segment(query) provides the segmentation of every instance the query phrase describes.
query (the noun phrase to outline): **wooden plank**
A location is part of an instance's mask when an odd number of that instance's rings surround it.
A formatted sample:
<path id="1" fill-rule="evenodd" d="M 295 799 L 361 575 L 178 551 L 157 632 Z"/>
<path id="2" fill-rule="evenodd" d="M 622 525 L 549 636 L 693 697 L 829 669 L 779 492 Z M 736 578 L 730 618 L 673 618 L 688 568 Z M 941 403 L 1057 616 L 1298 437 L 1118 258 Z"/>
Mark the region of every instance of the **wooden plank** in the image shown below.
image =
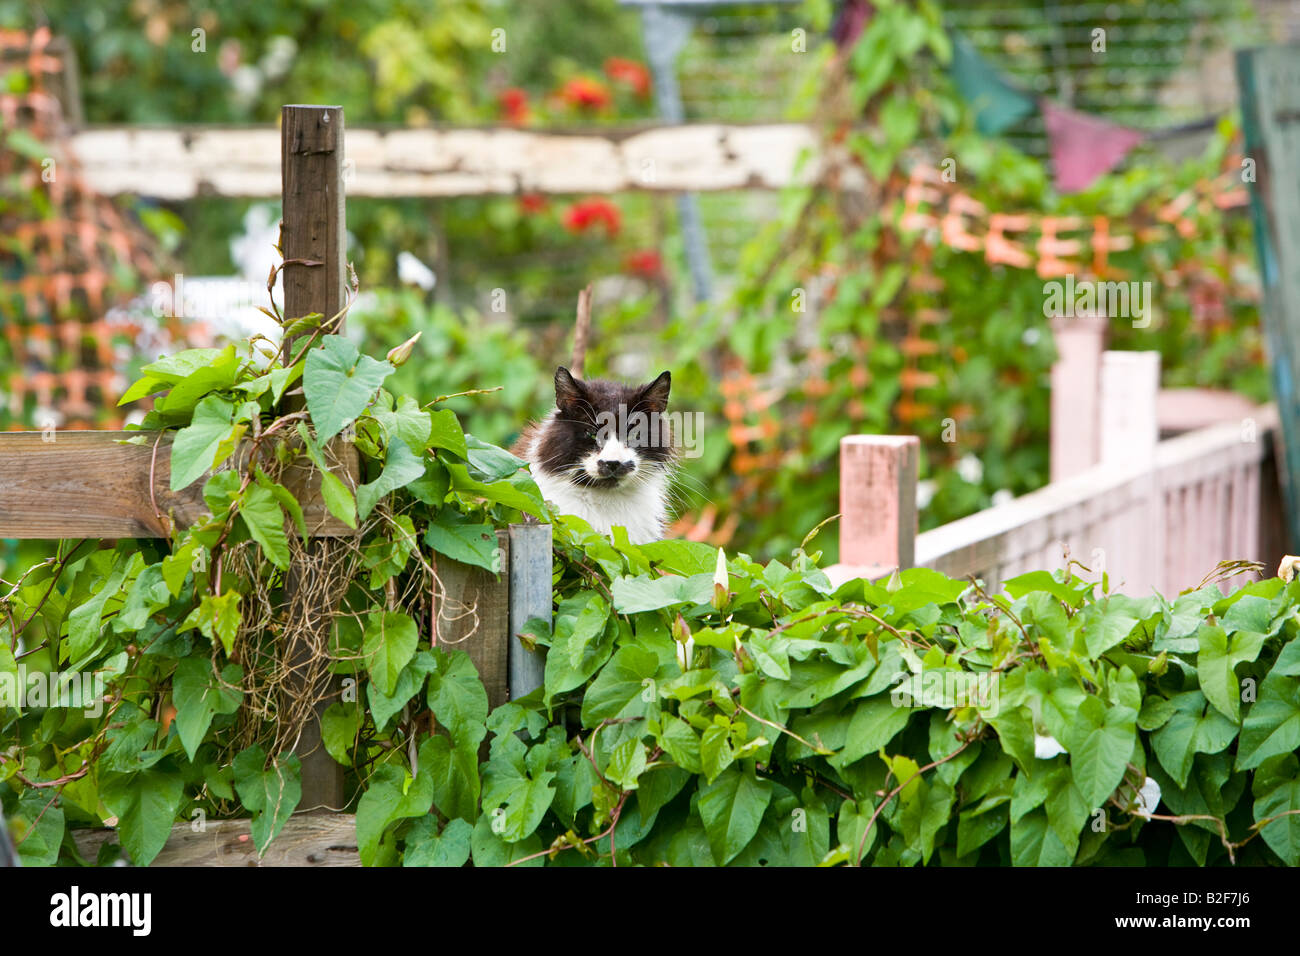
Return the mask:
<path id="1" fill-rule="evenodd" d="M 435 623 L 434 645 L 445 650 L 460 649 L 467 652 L 487 691 L 490 707 L 495 708 L 509 700 L 510 584 L 511 538 L 506 530 L 498 530 L 498 573 L 436 555 L 435 566 L 439 583 L 434 595 Z"/>
<path id="2" fill-rule="evenodd" d="M 1156 411 L 1160 374 L 1160 353 L 1153 351 L 1106 351 L 1102 353 L 1099 399 L 1099 462 L 1150 462 L 1159 437 Z"/>
<path id="3" fill-rule="evenodd" d="M 283 272 L 285 318 L 296 318 L 316 311 L 329 320 L 339 314 L 346 299 L 346 229 L 344 183 L 344 113 L 340 106 L 288 105 L 282 107 L 280 142 L 282 205 L 281 247 L 286 261 Z M 327 674 L 317 648 L 328 648 L 335 608 L 308 596 L 343 592 L 308 578 L 320 568 L 338 567 L 333 553 L 347 546 L 347 542 L 319 539 L 306 543 L 305 554 L 291 565 L 285 580 L 283 613 L 296 624 L 309 624 L 292 630 L 293 639 L 279 650 L 294 678 L 285 685 L 286 699 L 316 699 L 316 717 L 303 725 L 295 750 L 302 762 L 302 810 L 321 808 L 341 809 L 345 805 L 344 770 L 324 749 L 319 719 L 338 691 L 339 680 Z M 287 339 L 283 346 L 289 356 L 295 340 Z"/>
<path id="4" fill-rule="evenodd" d="M 1099 460 L 1099 423 L 1098 402 L 1101 355 L 1105 345 L 1107 326 L 1105 317 L 1087 315 L 1071 318 L 1057 315 L 1051 321 L 1058 357 L 1051 370 L 1050 401 L 1050 476 L 1052 481 L 1064 480 L 1091 467 Z"/>
<path id="5" fill-rule="evenodd" d="M 517 637 L 529 619 L 539 617 L 551 623 L 553 610 L 552 583 L 553 565 L 551 524 L 515 524 L 508 529 L 509 545 L 509 595 L 508 679 L 510 699 L 524 696 L 543 684 L 545 668 L 545 652 L 541 649 L 529 651 Z"/>
<path id="6" fill-rule="evenodd" d="M 528 193 L 567 194 L 775 189 L 815 179 L 818 163 L 810 162 L 796 175 L 795 164 L 802 151 L 817 149 L 816 130 L 802 124 L 733 125 L 685 124 L 586 131 L 539 131 L 504 128 L 351 129 L 348 135 L 348 192 L 355 196 L 393 197 L 408 196 L 439 197 Z M 85 128 L 72 137 L 72 148 L 91 187 L 105 194 L 131 193 L 172 200 L 196 196 L 273 197 L 281 192 L 281 168 L 275 164 L 279 132 L 271 127 L 126 127 Z"/>
<path id="7" fill-rule="evenodd" d="M 305 866 L 320 867 L 360 867 L 354 815 L 339 813 L 293 815 L 269 846 L 265 855 L 259 859 L 248 819 L 213 820 L 206 822 L 202 832 L 196 832 L 190 823 L 176 823 L 164 848 L 150 865 L 161 867 Z M 83 829 L 71 831 L 82 858 L 94 861 L 102 845 L 117 842 L 117 831 L 112 829 Z"/>
<path id="8" fill-rule="evenodd" d="M 141 538 L 166 536 L 169 520 L 186 527 L 208 513 L 202 494 L 202 478 L 178 493 L 169 490 L 172 434 L 164 435 L 154 455 L 154 437 L 146 433 L 145 445 L 121 445 L 120 440 L 143 434 L 134 432 L 58 431 L 0 433 L 0 538 L 35 539 L 84 538 Z M 319 475 L 307 463 L 290 468 L 284 482 L 303 504 L 304 516 L 310 534 L 326 538 L 354 533 L 330 515 L 319 495 Z M 339 443 L 334 449 L 356 474 L 356 449 Z"/>
<path id="9" fill-rule="evenodd" d="M 1214 563 L 1203 566 L 1209 542 L 1222 541 L 1222 515 L 1206 516 L 1202 508 L 1211 483 L 1219 481 L 1229 468 L 1245 467 L 1255 476 L 1272 473 L 1270 447 L 1278 426 L 1277 408 L 1268 404 L 1252 410 L 1259 440 L 1243 442 L 1241 424 L 1234 420 L 1159 442 L 1149 463 L 1135 460 L 1098 466 L 1005 503 L 916 536 L 915 563 L 959 578 L 971 573 L 991 581 L 1003 570 L 1019 567 L 1029 553 L 1039 562 L 1053 540 L 1068 540 L 1075 556 L 1087 563 L 1096 535 L 1118 541 L 1118 554 L 1108 554 L 1114 581 L 1117 570 L 1142 592 L 1152 585 L 1167 595 L 1196 584 Z M 1249 494 L 1234 501 L 1234 521 L 1259 522 L 1257 555 L 1231 555 L 1256 558 L 1280 550 L 1280 502 L 1266 503 Z"/>

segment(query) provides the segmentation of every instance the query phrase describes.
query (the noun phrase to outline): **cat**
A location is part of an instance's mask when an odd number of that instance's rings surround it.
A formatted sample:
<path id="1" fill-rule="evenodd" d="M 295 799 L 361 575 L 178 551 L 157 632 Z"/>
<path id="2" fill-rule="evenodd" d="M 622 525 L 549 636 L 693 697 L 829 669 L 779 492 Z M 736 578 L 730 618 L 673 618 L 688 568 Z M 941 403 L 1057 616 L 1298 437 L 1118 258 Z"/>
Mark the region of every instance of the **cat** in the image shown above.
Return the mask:
<path id="1" fill-rule="evenodd" d="M 511 451 L 527 462 L 543 495 L 562 514 L 576 515 L 589 523 L 593 529 L 608 536 L 615 525 L 626 528 L 630 542 L 639 545 L 664 538 L 667 526 L 670 482 L 679 455 L 666 412 L 671 382 L 668 370 L 648 384 L 638 386 L 603 380 L 578 380 L 563 366 L 555 372 L 556 407 L 543 419 L 524 428 Z"/>

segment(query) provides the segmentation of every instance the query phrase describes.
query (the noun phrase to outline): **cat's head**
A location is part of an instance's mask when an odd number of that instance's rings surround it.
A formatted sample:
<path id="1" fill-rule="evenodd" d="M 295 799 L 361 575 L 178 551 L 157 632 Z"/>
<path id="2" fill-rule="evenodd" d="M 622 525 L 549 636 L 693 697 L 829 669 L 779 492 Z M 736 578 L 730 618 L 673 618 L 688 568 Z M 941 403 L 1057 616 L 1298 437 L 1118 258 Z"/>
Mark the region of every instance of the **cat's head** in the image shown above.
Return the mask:
<path id="1" fill-rule="evenodd" d="M 666 412 L 671 381 L 670 373 L 665 371 L 648 384 L 638 386 L 603 380 L 578 380 L 564 367 L 558 368 L 555 376 L 556 408 L 538 436 L 533 456 L 542 470 L 584 487 L 609 488 L 637 483 L 658 472 L 668 471 L 675 457 L 674 439 Z"/>

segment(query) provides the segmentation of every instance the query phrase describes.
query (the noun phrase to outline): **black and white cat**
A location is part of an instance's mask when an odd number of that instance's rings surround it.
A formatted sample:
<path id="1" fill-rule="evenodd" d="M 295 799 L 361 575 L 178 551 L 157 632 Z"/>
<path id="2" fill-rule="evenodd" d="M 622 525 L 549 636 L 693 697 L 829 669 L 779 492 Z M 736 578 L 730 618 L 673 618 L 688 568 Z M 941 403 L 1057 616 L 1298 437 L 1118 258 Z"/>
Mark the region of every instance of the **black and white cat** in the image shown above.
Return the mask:
<path id="1" fill-rule="evenodd" d="M 543 495 L 562 513 L 582 517 L 597 531 L 608 535 L 614 526 L 626 527 L 630 542 L 639 544 L 661 539 L 666 531 L 670 482 L 678 455 L 666 410 L 672 378 L 667 370 L 649 384 L 638 386 L 603 380 L 580 381 L 562 366 L 555 374 L 556 407 L 541 421 L 526 426 L 511 451 L 530 463 L 533 476 Z"/>

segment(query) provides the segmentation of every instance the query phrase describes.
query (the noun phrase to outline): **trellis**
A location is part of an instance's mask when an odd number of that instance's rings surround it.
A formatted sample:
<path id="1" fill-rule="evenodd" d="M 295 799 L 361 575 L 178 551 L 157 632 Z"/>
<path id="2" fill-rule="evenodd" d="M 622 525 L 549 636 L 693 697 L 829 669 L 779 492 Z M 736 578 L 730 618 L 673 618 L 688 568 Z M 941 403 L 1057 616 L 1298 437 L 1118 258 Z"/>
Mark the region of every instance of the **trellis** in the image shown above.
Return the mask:
<path id="1" fill-rule="evenodd" d="M 140 432 L 46 430 L 0 434 L 0 539 L 103 539 L 166 537 L 172 525 L 185 526 L 207 512 L 199 481 L 176 493 L 170 490 L 170 438 L 164 434 L 140 444 L 124 444 L 122 440 Z M 430 628 L 432 641 L 465 649 L 477 668 L 492 707 L 541 685 L 541 659 L 510 638 L 532 617 L 551 618 L 551 526 L 529 523 L 498 532 L 503 572 L 499 575 L 444 558 L 435 558 L 439 581 Z M 343 109 L 336 106 L 283 106 L 281 138 L 285 315 L 339 314 L 346 300 Z M 290 468 L 284 484 L 301 501 L 310 540 L 286 576 L 284 606 L 325 628 L 330 626 L 333 608 L 295 604 L 302 595 L 312 594 L 313 555 L 356 533 L 329 514 L 320 497 L 319 474 L 307 466 Z M 337 851 L 353 837 L 352 817 L 340 814 L 329 820 L 294 818 L 276 840 L 276 861 L 337 866 L 356 862 L 355 850 Z M 196 836 L 188 824 L 178 825 L 158 864 L 232 865 L 248 862 L 247 821 L 225 821 Z M 345 809 L 344 769 L 323 750 L 318 719 L 307 723 L 295 749 L 302 761 L 302 811 Z M 91 832 L 80 836 L 82 848 L 91 850 L 111 835 Z M 286 646 L 280 652 L 293 667 L 302 650 Z M 344 446 L 343 458 L 357 478 L 354 449 Z M 474 606 L 475 615 L 441 613 L 444 608 Z M 319 716 L 329 697 L 317 703 Z"/>

